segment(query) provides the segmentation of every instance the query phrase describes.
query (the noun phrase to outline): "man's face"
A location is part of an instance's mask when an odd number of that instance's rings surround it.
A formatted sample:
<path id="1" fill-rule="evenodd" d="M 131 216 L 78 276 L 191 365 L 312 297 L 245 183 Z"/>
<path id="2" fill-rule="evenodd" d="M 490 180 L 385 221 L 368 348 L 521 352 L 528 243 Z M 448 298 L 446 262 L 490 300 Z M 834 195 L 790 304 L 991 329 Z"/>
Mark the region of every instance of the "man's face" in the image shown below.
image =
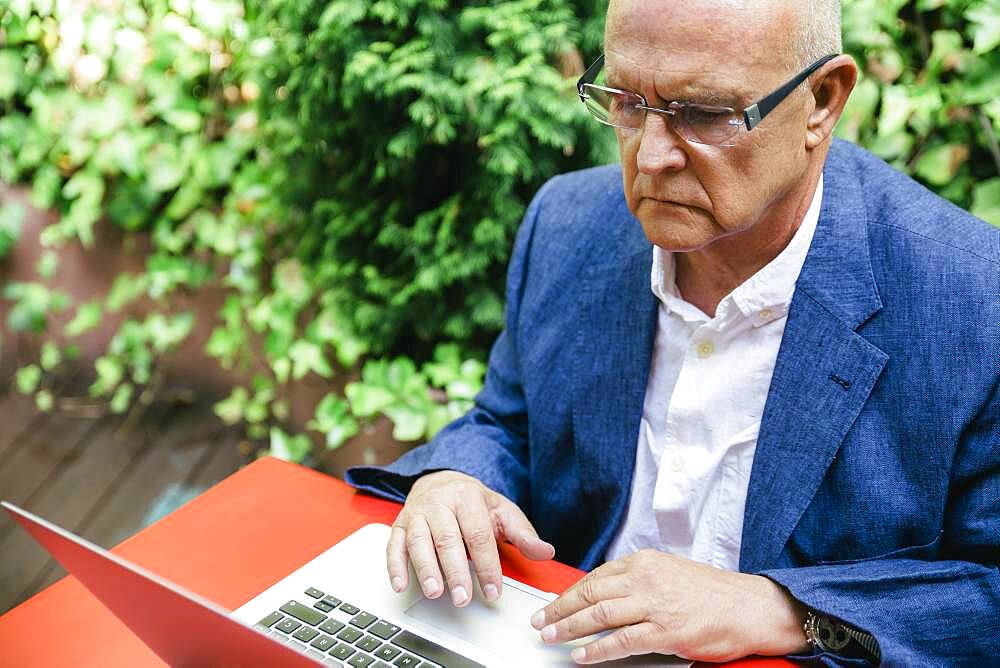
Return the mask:
<path id="1" fill-rule="evenodd" d="M 787 98 L 752 132 L 741 134 L 733 147 L 718 147 L 686 142 L 670 128 L 663 116 L 649 113 L 643 130 L 617 132 L 624 179 L 624 192 L 630 209 L 640 221 L 649 240 L 670 251 L 697 251 L 725 237 L 763 247 L 772 242 L 766 228 L 788 229 L 789 222 L 775 219 L 793 217 L 801 203 L 801 184 L 807 164 L 805 135 L 811 97 L 800 89 Z M 662 108 L 671 100 L 730 106 L 739 111 L 797 74 L 797 65 L 776 54 L 785 52 L 781 40 L 788 40 L 798 25 L 793 5 L 765 0 L 756 4 L 719 0 L 614 0 L 609 11 L 606 44 L 607 85 L 642 93 L 650 106 Z"/>

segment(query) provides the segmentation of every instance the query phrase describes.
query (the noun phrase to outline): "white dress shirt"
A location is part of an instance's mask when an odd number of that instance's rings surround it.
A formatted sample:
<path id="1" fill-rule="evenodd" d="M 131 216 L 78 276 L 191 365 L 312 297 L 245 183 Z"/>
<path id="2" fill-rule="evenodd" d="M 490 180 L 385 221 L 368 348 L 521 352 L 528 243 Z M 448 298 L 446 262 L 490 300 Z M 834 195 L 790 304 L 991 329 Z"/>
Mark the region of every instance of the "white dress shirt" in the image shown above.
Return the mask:
<path id="1" fill-rule="evenodd" d="M 761 419 L 793 292 L 816 228 L 823 191 L 822 177 L 808 212 L 787 247 L 778 256 L 720 302 L 713 319 L 681 297 L 676 287 L 673 254 L 654 246 L 651 283 L 653 293 L 660 299 L 656 337 L 642 414 L 631 493 L 626 516 L 608 550 L 608 561 L 645 548 L 652 548 L 729 570 L 738 570 L 744 509 Z"/>

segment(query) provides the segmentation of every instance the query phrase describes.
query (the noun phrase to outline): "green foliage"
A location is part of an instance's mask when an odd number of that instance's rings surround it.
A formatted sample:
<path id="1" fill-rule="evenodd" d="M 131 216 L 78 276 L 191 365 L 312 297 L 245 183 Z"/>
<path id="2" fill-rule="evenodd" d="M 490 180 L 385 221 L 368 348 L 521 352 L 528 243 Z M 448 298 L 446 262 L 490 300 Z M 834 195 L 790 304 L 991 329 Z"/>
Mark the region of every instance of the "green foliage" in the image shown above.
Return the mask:
<path id="1" fill-rule="evenodd" d="M 256 23 L 269 38 L 269 67 L 262 69 L 262 118 L 282 119 L 265 127 L 276 155 L 272 181 L 296 231 L 287 251 L 315 270 L 309 277 L 321 291 L 332 296 L 375 353 L 430 351 L 436 341 L 453 339 L 484 349 L 502 325 L 503 265 L 526 202 L 544 179 L 558 172 L 614 157 L 595 138 L 608 136 L 590 122 L 575 95 L 573 81 L 554 67 L 562 57 L 577 52 L 581 26 L 570 3 L 558 0 L 447 3 L 439 0 L 360 3 L 349 0 L 255 3 Z"/>
<path id="2" fill-rule="evenodd" d="M 1000 116 L 1000 0 L 844 0 L 844 49 L 853 55 L 865 71 L 838 127 L 838 135 L 862 144 L 904 172 L 909 173 L 945 197 L 1000 227 L 1000 148 L 997 140 Z"/>
<path id="3" fill-rule="evenodd" d="M 307 377 L 332 379 L 360 366 L 360 379 L 321 401 L 306 428 L 337 449 L 370 421 L 387 415 L 399 441 L 425 440 L 467 409 L 483 382 L 485 350 L 502 325 L 504 272 L 513 237 L 529 197 L 553 174 L 615 159 L 614 134 L 590 120 L 574 93 L 575 78 L 602 49 L 605 0 L 512 0 L 508 2 L 425 0 L 121 0 L 113 4 L 14 0 L 0 6 L 0 181 L 29 184 L 34 204 L 59 211 L 60 221 L 43 229 L 38 279 L 5 285 L 9 329 L 45 336 L 39 359 L 19 370 L 14 383 L 45 411 L 56 406 L 51 379 L 77 351 L 52 344 L 51 314 L 70 309 L 61 339 L 82 336 L 100 326 L 106 314 L 122 314 L 123 323 L 95 364 L 92 392 L 116 412 L 124 412 L 156 383 L 158 360 L 184 343 L 196 323 L 180 304 L 207 288 L 226 291 L 204 353 L 225 368 L 253 377 L 215 406 L 219 417 L 286 458 L 301 461 L 310 453 L 310 439 L 288 427 L 287 389 Z M 1000 226 L 1000 61 L 1000 0 L 844 0 L 845 47 L 865 70 L 838 129 L 973 213 Z M 109 292 L 76 304 L 52 286 L 66 244 L 95 244 L 102 224 L 148 238 L 152 247 L 141 272 L 118 276 Z M 23 207 L 0 205 L 0 259 L 20 239 Z"/>
<path id="4" fill-rule="evenodd" d="M 22 205 L 15 203 L 8 203 L 0 207 L 0 259 L 6 257 L 12 246 L 16 243 L 20 236 L 20 232 L 25 210 Z"/>

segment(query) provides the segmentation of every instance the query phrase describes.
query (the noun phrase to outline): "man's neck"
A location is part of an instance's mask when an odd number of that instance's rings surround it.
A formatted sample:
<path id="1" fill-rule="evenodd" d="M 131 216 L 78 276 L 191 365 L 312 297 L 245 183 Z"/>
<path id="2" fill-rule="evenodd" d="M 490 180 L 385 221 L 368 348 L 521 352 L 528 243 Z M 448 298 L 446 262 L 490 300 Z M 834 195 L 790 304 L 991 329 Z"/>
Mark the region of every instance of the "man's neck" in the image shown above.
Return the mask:
<path id="1" fill-rule="evenodd" d="M 721 300 L 776 258 L 788 245 L 801 225 L 812 203 L 821 173 L 821 168 L 800 181 L 801 185 L 782 197 L 780 201 L 770 208 L 763 218 L 745 230 L 720 239 L 703 248 L 692 251 L 674 253 L 676 286 L 684 299 L 713 318 Z"/>

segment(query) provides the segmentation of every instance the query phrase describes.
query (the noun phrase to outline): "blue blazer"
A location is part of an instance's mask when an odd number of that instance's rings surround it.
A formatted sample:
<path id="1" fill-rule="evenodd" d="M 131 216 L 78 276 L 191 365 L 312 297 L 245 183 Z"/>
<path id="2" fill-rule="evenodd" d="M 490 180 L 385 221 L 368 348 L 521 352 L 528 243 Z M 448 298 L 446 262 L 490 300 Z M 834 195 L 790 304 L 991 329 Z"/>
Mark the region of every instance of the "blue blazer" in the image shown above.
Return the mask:
<path id="1" fill-rule="evenodd" d="M 1000 232 L 938 197 L 860 148 L 835 140 L 825 166 L 824 195 L 818 227 L 796 287 L 764 411 L 745 509 L 740 570 L 772 577 L 803 603 L 875 634 L 887 665 L 976 665 L 1000 660 Z M 508 272 L 506 327 L 492 349 L 485 385 L 472 411 L 388 467 L 359 467 L 347 472 L 349 483 L 401 501 L 417 476 L 440 468 L 464 471 L 519 504 L 561 560 L 588 570 L 601 563 L 627 507 L 656 322 L 657 302 L 649 287 L 652 247 L 624 201 L 620 167 L 609 166 L 556 177 L 540 190 L 527 212 L 515 244 Z"/>

